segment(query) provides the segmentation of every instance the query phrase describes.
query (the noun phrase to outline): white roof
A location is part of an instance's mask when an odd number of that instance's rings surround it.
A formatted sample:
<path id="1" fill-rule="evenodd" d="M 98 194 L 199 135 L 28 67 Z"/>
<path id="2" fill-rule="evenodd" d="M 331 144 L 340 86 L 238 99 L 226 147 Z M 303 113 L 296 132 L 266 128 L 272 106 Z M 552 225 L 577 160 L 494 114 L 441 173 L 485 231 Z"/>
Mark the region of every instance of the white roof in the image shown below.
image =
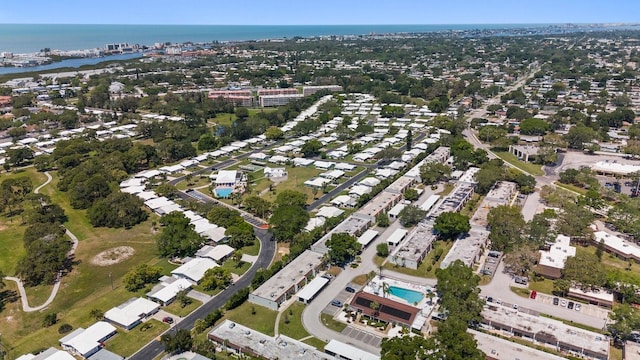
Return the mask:
<path id="1" fill-rule="evenodd" d="M 335 165 L 335 169 L 342 170 L 348 170 L 346 171 L 352 170 L 356 168 L 356 165 L 347 163 L 338 163 Z"/>
<path id="2" fill-rule="evenodd" d="M 321 177 L 323 177 L 331 179 L 337 179 L 341 177 L 345 174 L 345 172 L 340 170 L 333 170 L 320 174 Z"/>
<path id="3" fill-rule="evenodd" d="M 138 193 L 135 195 L 144 201 L 145 201 L 159 197 L 152 191 L 145 191 L 143 192 Z"/>
<path id="4" fill-rule="evenodd" d="M 216 180 L 216 184 L 233 183 L 235 183 L 237 175 L 237 171 L 235 170 L 220 170 L 217 175 Z"/>
<path id="5" fill-rule="evenodd" d="M 304 182 L 304 185 L 315 187 L 321 187 L 328 183 L 332 182 L 328 179 L 320 177 L 316 177 L 318 178 L 313 178 L 308 180 Z"/>
<path id="6" fill-rule="evenodd" d="M 319 276 L 317 276 L 310 282 L 301 289 L 297 294 L 299 298 L 305 301 L 310 301 L 329 281 L 329 279 Z"/>
<path id="7" fill-rule="evenodd" d="M 207 219 L 203 218 L 193 221 L 191 221 L 191 224 L 194 225 L 194 231 L 199 234 L 203 233 L 207 231 L 218 227 L 217 225 L 210 223 Z"/>
<path id="8" fill-rule="evenodd" d="M 339 341 L 332 338 L 329 343 L 325 347 L 325 352 L 328 352 L 339 355 L 339 357 L 342 357 L 355 360 L 378 360 L 381 358 L 374 354 L 367 352 L 356 347 Z"/>
<path id="9" fill-rule="evenodd" d="M 627 241 L 621 238 L 603 231 L 598 231 L 594 233 L 597 242 L 603 241 L 605 246 L 625 255 L 628 257 L 633 256 L 638 260 L 640 257 L 640 248 L 634 244 Z"/>
<path id="10" fill-rule="evenodd" d="M 363 179 L 358 183 L 361 185 L 367 186 L 369 187 L 373 187 L 379 184 L 380 184 L 381 180 L 378 179 L 373 177 L 368 177 Z"/>
<path id="11" fill-rule="evenodd" d="M 104 315 L 105 319 L 128 328 L 133 324 L 149 314 L 155 313 L 159 308 L 158 304 L 150 300 L 143 298 L 135 298 L 117 307 L 115 307 L 107 311 Z"/>
<path id="12" fill-rule="evenodd" d="M 576 248 L 570 245 L 570 237 L 562 235 L 558 235 L 555 242 L 548 251 L 540 250 L 540 257 L 539 264 L 545 266 L 563 269 L 567 258 L 570 257 L 574 257 L 576 253 Z"/>
<path id="13" fill-rule="evenodd" d="M 358 196 L 358 197 L 371 192 L 373 188 L 363 185 L 354 185 L 349 191 L 349 195 L 354 195 Z"/>
<path id="14" fill-rule="evenodd" d="M 98 321 L 85 330 L 78 332 L 76 336 L 63 342 L 62 345 L 72 348 L 80 354 L 83 355 L 90 352 L 100 345 L 100 341 L 108 337 L 112 334 L 116 332 L 116 328 L 112 325 L 103 321 Z"/>
<path id="15" fill-rule="evenodd" d="M 199 282 L 202 278 L 207 270 L 219 266 L 216 262 L 210 259 L 206 258 L 194 258 L 177 268 L 172 271 L 171 274 L 178 277 L 183 277 L 195 282 Z"/>
<path id="16" fill-rule="evenodd" d="M 120 183 L 120 187 L 122 188 L 135 186 L 136 187 L 143 186 L 144 180 L 143 180 L 140 178 L 135 178 L 135 177 L 123 181 Z"/>
<path id="17" fill-rule="evenodd" d="M 336 164 L 332 162 L 323 161 L 317 160 L 319 161 L 315 161 L 314 166 L 317 168 L 324 169 L 328 169 L 334 166 Z"/>
<path id="18" fill-rule="evenodd" d="M 335 205 L 349 205 L 353 203 L 353 198 L 348 195 L 340 195 L 331 200 L 331 203 Z"/>
<path id="19" fill-rule="evenodd" d="M 379 232 L 375 230 L 369 229 L 363 233 L 357 240 L 359 244 L 360 244 L 364 247 L 366 246 L 374 239 L 379 235 Z"/>
<path id="20" fill-rule="evenodd" d="M 121 188 L 121 192 L 131 194 L 136 194 L 141 193 L 145 191 L 145 186 L 130 186 L 128 187 L 123 187 Z"/>
<path id="21" fill-rule="evenodd" d="M 406 204 L 405 204 L 401 202 L 397 204 L 388 212 L 389 216 L 397 217 L 402 210 L 406 207 Z"/>
<path id="22" fill-rule="evenodd" d="M 305 231 L 309 232 L 321 226 L 326 222 L 325 218 L 321 217 L 315 217 L 309 219 L 304 229 Z"/>
<path id="23" fill-rule="evenodd" d="M 388 237 L 387 242 L 393 245 L 397 245 L 406 235 L 408 231 L 404 229 L 397 229 Z"/>
<path id="24" fill-rule="evenodd" d="M 640 165 L 636 165 L 624 164 L 615 162 L 603 161 L 598 161 L 591 167 L 594 171 L 610 173 L 623 174 L 627 174 L 640 171 Z"/>
<path id="25" fill-rule="evenodd" d="M 190 288 L 192 285 L 192 283 L 185 279 L 181 278 L 169 283 L 162 283 L 162 288 L 154 292 L 153 291 L 148 293 L 147 296 L 158 300 L 164 303 L 166 303 L 175 298 L 178 292 Z"/>
<path id="26" fill-rule="evenodd" d="M 215 261 L 219 261 L 232 254 L 236 250 L 231 246 L 224 244 L 220 245 L 213 246 L 207 245 L 204 246 L 196 252 L 196 257 L 204 257 L 209 258 Z"/>
<path id="27" fill-rule="evenodd" d="M 145 201 L 145 205 L 152 209 L 155 209 L 169 205 L 174 204 L 174 202 L 165 197 L 158 197 Z"/>
<path id="28" fill-rule="evenodd" d="M 300 158 L 294 158 L 293 160 L 293 164 L 296 166 L 308 166 L 314 163 L 316 161 L 312 159 Z"/>
<path id="29" fill-rule="evenodd" d="M 225 234 L 226 230 L 226 228 L 218 226 L 218 227 L 208 229 L 200 234 L 201 235 L 207 238 L 216 243 L 225 239 L 226 238 Z"/>
<path id="30" fill-rule="evenodd" d="M 20 360 L 76 360 L 73 356 L 65 351 L 60 350 L 52 347 L 40 353 L 36 356 L 30 354 L 24 355 L 18 358 Z"/>
<path id="31" fill-rule="evenodd" d="M 320 217 L 329 218 L 336 217 L 344 213 L 344 211 L 338 208 L 331 206 L 322 206 L 324 207 L 320 208 L 316 215 Z"/>

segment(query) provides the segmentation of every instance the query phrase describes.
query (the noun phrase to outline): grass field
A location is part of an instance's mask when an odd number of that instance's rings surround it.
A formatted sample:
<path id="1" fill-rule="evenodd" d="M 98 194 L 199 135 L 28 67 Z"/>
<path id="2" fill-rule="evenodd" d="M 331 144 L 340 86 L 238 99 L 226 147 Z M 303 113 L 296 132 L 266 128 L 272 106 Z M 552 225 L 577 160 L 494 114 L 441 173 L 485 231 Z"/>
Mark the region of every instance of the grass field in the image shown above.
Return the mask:
<path id="1" fill-rule="evenodd" d="M 543 279 L 539 281 L 534 280 L 529 282 L 529 289 L 534 290 L 541 293 L 552 295 L 553 291 L 553 280 L 549 279 Z"/>
<path id="2" fill-rule="evenodd" d="M 106 349 L 124 357 L 128 357 L 169 328 L 169 325 L 154 319 L 151 319 L 146 322 L 128 331 L 122 329 L 118 329 L 118 334 L 105 342 L 105 347 Z"/>
<path id="3" fill-rule="evenodd" d="M 321 319 L 324 325 L 328 328 L 337 332 L 341 332 L 346 328 L 347 324 L 334 320 L 332 316 L 328 315 L 329 314 L 322 313 L 321 315 Z"/>
<path id="4" fill-rule="evenodd" d="M 144 289 L 136 293 L 127 292 L 122 284 L 122 276 L 135 265 L 143 263 L 160 266 L 165 274 L 175 267 L 156 255 L 155 235 L 152 230 L 151 221 L 157 221 L 157 216 L 151 214 L 150 219 L 128 230 L 101 228 L 94 228 L 88 223 L 85 210 L 75 210 L 70 207 L 66 195 L 56 190 L 57 176 L 54 171 L 52 183 L 40 190 L 65 210 L 68 220 L 65 226 L 79 238 L 79 245 L 75 255 L 76 264 L 73 271 L 62 279 L 61 287 L 55 299 L 45 312 L 57 313 L 60 323 L 69 323 L 73 328 L 90 326 L 95 320 L 90 315 L 91 309 L 99 309 L 105 311 L 124 302 L 132 297 L 144 296 Z M 42 312 L 28 313 L 22 312 L 19 301 L 7 305 L 5 309 L 0 315 L 0 326 L 3 343 L 9 350 L 8 359 L 42 348 L 57 345 L 60 337 L 55 328 L 43 329 L 41 325 L 44 316 Z M 111 248 L 124 245 L 132 247 L 134 251 L 133 256 L 117 264 L 106 266 L 94 265 L 91 261 L 98 253 Z M 0 252 L 0 263 L 4 267 L 15 267 L 15 258 L 22 250 L 12 250 L 8 252 Z M 9 242 L 15 245 L 21 243 L 21 234 L 16 241 L 13 237 Z M 45 291 L 36 290 L 38 298 L 45 298 Z M 13 234 L 19 235 L 21 229 L 7 229 Z M 42 174 L 33 174 L 37 177 L 44 181 Z M 3 246 L 7 243 L 3 235 Z M 30 299 L 31 304 L 36 303 Z"/>
<path id="5" fill-rule="evenodd" d="M 225 113 L 221 113 L 216 115 L 217 116 L 208 120 L 208 123 L 214 123 L 218 125 L 231 126 L 236 119 L 236 115 L 234 114 Z"/>
<path id="6" fill-rule="evenodd" d="M 268 192 L 262 197 L 269 201 L 274 201 L 278 193 L 279 193 L 285 190 L 295 190 L 307 194 L 307 203 L 310 204 L 314 198 L 313 190 L 309 187 L 304 185 L 304 182 L 318 175 L 323 171 L 310 167 L 287 167 L 288 175 L 288 179 L 277 184 L 274 184 L 275 194 L 272 192 Z M 315 196 L 322 196 L 322 191 L 319 189 Z M 268 183 L 265 187 L 268 188 Z"/>
<path id="7" fill-rule="evenodd" d="M 195 299 L 191 299 L 192 303 L 185 306 L 186 307 L 181 307 L 180 301 L 174 301 L 169 305 L 163 308 L 163 310 L 180 317 L 183 317 L 189 314 L 203 304 L 200 301 Z"/>
<path id="8" fill-rule="evenodd" d="M 554 182 L 554 184 L 561 188 L 583 195 L 587 193 L 587 190 L 570 184 L 565 184 L 558 181 Z"/>
<path id="9" fill-rule="evenodd" d="M 242 305 L 232 310 L 225 312 L 225 318 L 261 332 L 270 336 L 274 336 L 274 327 L 277 315 L 277 312 L 258 305 L 255 305 L 245 301 Z"/>
<path id="10" fill-rule="evenodd" d="M 247 262 L 243 262 L 239 264 L 241 266 L 238 266 L 238 263 L 234 260 L 230 258 L 228 258 L 219 266 L 222 268 L 227 269 L 231 272 L 235 274 L 240 275 L 244 274 L 251 267 L 251 263 Z"/>
<path id="11" fill-rule="evenodd" d="M 508 152 L 500 152 L 494 151 L 493 153 L 499 157 L 506 162 L 514 166 L 535 176 L 540 176 L 545 175 L 541 165 L 521 161 L 514 155 Z"/>
<path id="12" fill-rule="evenodd" d="M 310 335 L 304 327 L 302 323 L 302 313 L 305 309 L 305 305 L 299 302 L 295 302 L 286 309 L 282 314 L 280 318 L 279 325 L 279 333 L 290 337 L 294 339 L 300 339 L 306 337 Z"/>

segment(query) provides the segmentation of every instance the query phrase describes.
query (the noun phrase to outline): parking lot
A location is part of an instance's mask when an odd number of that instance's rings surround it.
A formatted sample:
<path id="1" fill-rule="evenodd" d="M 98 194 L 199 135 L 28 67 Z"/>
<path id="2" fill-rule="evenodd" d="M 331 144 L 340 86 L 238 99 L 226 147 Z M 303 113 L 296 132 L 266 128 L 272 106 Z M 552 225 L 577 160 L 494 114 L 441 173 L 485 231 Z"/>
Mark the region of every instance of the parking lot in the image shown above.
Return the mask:
<path id="1" fill-rule="evenodd" d="M 351 326 L 347 326 L 341 333 L 345 335 L 357 340 L 373 346 L 379 347 L 382 340 L 382 338 L 368 332 L 356 328 Z"/>
<path id="2" fill-rule="evenodd" d="M 570 300 L 576 304 L 580 304 L 581 306 L 579 312 L 583 314 L 595 317 L 602 318 L 607 318 L 609 313 L 608 309 L 595 305 L 587 304 L 568 299 L 559 298 L 559 302 L 557 306 L 562 309 L 561 300 L 565 299 L 564 300 L 568 303 L 564 306 L 564 310 L 569 311 L 576 311 L 574 306 L 574 309 L 568 309 L 567 305 Z M 553 300 L 554 296 L 538 293 L 536 297 L 536 301 L 546 304 L 553 305 Z"/>
<path id="3" fill-rule="evenodd" d="M 347 292 L 345 289 L 349 287 L 353 288 L 356 292 L 360 290 L 361 286 L 353 283 L 348 283 L 346 287 L 340 291 L 338 295 L 333 299 L 339 301 L 343 304 L 348 303 L 350 298 L 352 297 L 353 293 Z M 334 316 L 340 311 L 344 307 L 338 307 L 330 303 L 329 302 L 321 312 L 329 315 Z"/>

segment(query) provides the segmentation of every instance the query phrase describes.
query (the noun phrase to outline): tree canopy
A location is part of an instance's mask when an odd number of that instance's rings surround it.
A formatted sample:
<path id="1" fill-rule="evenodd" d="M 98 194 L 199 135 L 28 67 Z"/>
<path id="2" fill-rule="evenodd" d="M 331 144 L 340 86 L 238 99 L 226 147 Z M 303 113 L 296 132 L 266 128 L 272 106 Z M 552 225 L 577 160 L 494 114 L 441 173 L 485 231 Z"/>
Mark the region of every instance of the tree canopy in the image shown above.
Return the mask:
<path id="1" fill-rule="evenodd" d="M 327 254 L 331 263 L 337 265 L 343 265 L 354 259 L 361 249 L 361 245 L 354 236 L 344 233 L 334 233 L 328 241 L 327 239 L 326 245 L 329 249 L 328 254 Z"/>
<path id="2" fill-rule="evenodd" d="M 160 234 L 157 240 L 157 245 L 161 256 L 172 257 L 177 257 L 191 256 L 204 244 L 204 239 L 194 231 L 194 226 L 190 224 L 190 220 L 181 212 L 175 211 L 161 217 L 160 222 L 163 226 Z"/>
<path id="3" fill-rule="evenodd" d="M 442 212 L 435 220 L 434 225 L 434 229 L 442 239 L 454 239 L 463 234 L 468 233 L 471 228 L 468 217 L 456 212 Z"/>

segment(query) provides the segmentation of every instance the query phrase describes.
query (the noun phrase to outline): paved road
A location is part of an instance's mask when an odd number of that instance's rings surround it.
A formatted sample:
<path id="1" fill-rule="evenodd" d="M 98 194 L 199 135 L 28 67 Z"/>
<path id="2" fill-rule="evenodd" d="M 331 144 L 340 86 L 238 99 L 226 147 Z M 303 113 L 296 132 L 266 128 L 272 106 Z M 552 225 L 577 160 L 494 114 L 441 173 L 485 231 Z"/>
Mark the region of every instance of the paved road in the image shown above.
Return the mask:
<path id="1" fill-rule="evenodd" d="M 276 242 L 272 240 L 272 234 L 266 230 L 260 229 L 254 229 L 255 234 L 259 238 L 261 245 L 258 259 L 252 266 L 237 282 L 220 293 L 191 313 L 166 332 L 174 333 L 179 329 L 192 329 L 196 320 L 204 317 L 217 309 L 221 309 L 231 296 L 240 289 L 249 287 L 254 276 L 257 270 L 266 268 L 271 262 L 275 254 L 276 246 Z M 134 360 L 147 360 L 152 359 L 164 351 L 164 346 L 160 341 L 153 340 L 128 359 Z"/>
<path id="2" fill-rule="evenodd" d="M 511 291 L 510 286 L 518 286 L 513 280 L 510 275 L 504 272 L 504 264 L 500 263 L 492 281 L 488 284 L 480 287 L 482 296 L 490 296 L 494 299 L 501 299 L 503 303 L 519 305 L 519 311 L 523 311 L 532 310 L 538 313 L 543 313 L 574 322 L 600 329 L 604 328 L 607 320 L 606 311 L 592 312 L 602 316 L 595 316 L 586 313 L 589 311 L 580 311 L 570 310 L 564 307 L 554 305 L 547 301 L 541 301 L 545 298 L 536 299 L 524 298 Z M 583 305 L 583 310 L 586 307 L 592 305 Z"/>

